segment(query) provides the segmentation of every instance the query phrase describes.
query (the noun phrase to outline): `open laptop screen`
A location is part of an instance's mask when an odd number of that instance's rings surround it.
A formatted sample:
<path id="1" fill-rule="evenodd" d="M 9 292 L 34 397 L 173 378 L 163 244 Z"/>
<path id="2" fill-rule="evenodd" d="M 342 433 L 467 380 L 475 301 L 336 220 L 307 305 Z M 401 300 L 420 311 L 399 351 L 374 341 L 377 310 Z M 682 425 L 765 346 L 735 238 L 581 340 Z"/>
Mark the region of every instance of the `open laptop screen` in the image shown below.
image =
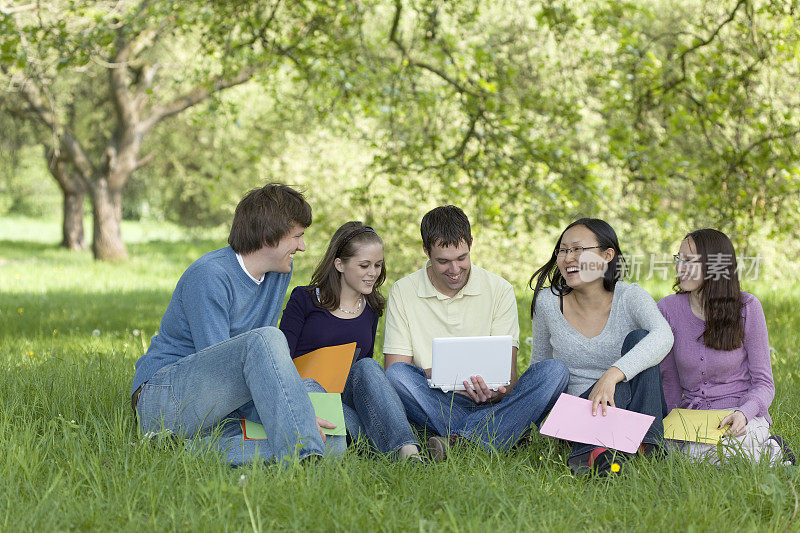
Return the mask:
<path id="1" fill-rule="evenodd" d="M 457 390 L 464 390 L 463 381 L 469 380 L 470 376 L 479 375 L 483 378 L 489 388 L 493 389 L 510 384 L 512 356 L 512 336 L 487 336 L 434 338 L 432 342 L 432 364 L 430 386 L 444 391 Z"/>

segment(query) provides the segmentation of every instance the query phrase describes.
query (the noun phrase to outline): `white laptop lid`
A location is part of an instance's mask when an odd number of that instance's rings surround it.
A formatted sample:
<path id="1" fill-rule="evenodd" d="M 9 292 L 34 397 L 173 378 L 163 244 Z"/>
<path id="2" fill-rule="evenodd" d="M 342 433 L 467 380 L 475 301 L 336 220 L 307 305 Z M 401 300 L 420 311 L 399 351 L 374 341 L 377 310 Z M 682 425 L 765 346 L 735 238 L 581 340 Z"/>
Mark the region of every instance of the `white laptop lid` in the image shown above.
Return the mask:
<path id="1" fill-rule="evenodd" d="M 432 366 L 429 384 L 432 388 L 439 388 L 445 391 L 464 390 L 463 381 L 474 375 L 480 375 L 489 388 L 493 389 L 510 384 L 512 356 L 512 336 L 499 336 L 454 337 L 444 338 L 434 338 L 432 342 Z"/>

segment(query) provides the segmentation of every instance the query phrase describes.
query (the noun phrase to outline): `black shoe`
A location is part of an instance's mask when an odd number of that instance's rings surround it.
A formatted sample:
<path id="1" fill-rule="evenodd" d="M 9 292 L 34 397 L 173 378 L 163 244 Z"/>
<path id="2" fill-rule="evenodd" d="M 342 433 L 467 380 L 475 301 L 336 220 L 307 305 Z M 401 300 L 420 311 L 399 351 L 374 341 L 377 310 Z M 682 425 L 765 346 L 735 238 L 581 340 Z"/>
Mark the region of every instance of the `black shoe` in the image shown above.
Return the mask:
<path id="1" fill-rule="evenodd" d="M 598 476 L 603 477 L 614 475 L 621 475 L 623 462 L 625 458 L 621 453 L 610 450 L 605 450 L 598 454 L 594 459 L 591 465 Z"/>
<path id="2" fill-rule="evenodd" d="M 668 452 L 665 447 L 656 445 L 651 443 L 643 443 L 639 448 L 639 452 L 643 457 L 656 459 L 659 460 L 666 458 Z"/>
<path id="3" fill-rule="evenodd" d="M 791 465 L 795 465 L 796 463 L 795 455 L 791 449 L 785 442 L 782 436 L 778 435 L 771 435 L 768 439 L 774 440 L 778 444 L 782 451 L 783 455 L 781 462 L 786 462 L 788 461 Z"/>

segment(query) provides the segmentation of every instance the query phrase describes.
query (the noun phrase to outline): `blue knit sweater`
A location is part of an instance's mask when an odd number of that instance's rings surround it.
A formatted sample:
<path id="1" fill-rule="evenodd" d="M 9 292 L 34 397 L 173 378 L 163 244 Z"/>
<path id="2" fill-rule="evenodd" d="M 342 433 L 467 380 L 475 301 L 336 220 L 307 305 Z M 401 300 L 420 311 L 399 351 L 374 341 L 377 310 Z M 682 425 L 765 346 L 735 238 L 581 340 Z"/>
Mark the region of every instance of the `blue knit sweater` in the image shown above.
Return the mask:
<path id="1" fill-rule="evenodd" d="M 268 272 L 259 285 L 247 275 L 239 264 L 234 251 L 229 246 L 206 254 L 190 265 L 178 281 L 167 309 L 162 319 L 159 331 L 152 339 L 149 349 L 136 363 L 136 370 L 132 386 L 132 393 L 164 366 L 177 362 L 182 358 L 240 334 L 261 327 L 277 325 L 282 305 L 291 277 L 291 273 Z"/>

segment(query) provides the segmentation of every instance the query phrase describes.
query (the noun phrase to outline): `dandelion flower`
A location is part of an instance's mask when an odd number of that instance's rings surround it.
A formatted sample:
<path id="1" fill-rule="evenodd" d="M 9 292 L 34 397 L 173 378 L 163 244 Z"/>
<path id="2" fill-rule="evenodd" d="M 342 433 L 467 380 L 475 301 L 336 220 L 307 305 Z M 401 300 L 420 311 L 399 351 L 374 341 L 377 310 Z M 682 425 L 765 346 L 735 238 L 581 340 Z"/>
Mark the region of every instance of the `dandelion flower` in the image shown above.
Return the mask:
<path id="1" fill-rule="evenodd" d="M 610 468 L 611 472 L 616 473 L 618 473 L 619 472 L 621 467 L 620 466 L 618 463 L 614 462 L 611 466 Z"/>
<path id="2" fill-rule="evenodd" d="M 21 314 L 24 312 L 24 308 L 23 307 L 19 307 L 18 309 L 18 313 Z"/>
<path id="3" fill-rule="evenodd" d="M 96 329 L 92 331 L 92 335 L 95 336 L 100 336 L 101 333 L 99 329 Z"/>

